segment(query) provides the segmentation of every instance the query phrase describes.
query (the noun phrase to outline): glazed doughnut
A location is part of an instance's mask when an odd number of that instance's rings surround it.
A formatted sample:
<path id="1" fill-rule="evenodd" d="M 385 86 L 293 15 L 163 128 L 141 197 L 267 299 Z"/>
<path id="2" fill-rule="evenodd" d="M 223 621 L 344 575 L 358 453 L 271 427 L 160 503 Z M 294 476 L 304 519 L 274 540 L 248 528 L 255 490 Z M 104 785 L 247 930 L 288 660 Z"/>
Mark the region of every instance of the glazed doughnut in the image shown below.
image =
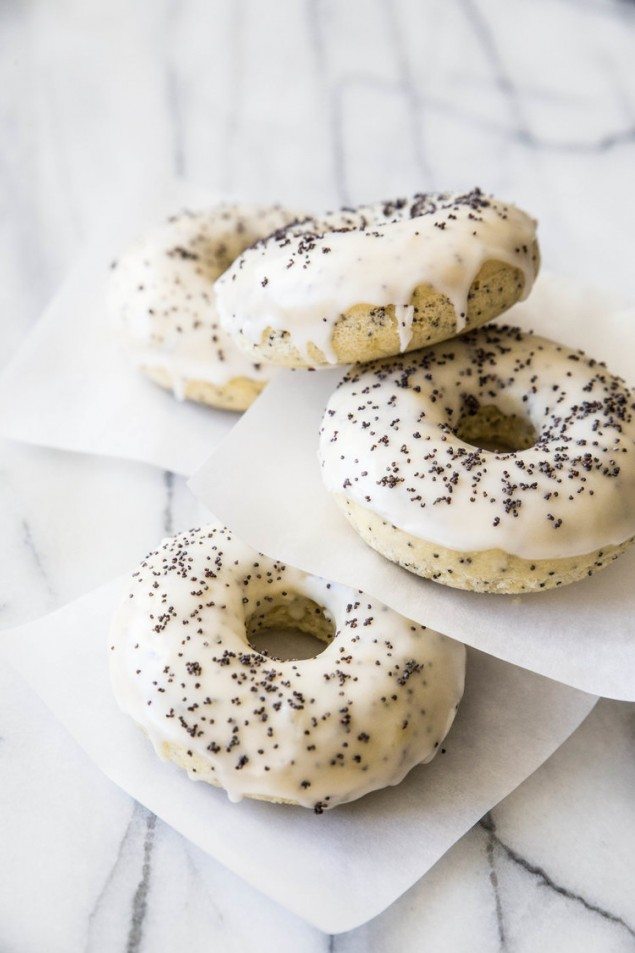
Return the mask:
<path id="1" fill-rule="evenodd" d="M 406 619 L 366 595 L 307 574 L 260 555 L 236 539 L 228 530 L 216 524 L 168 539 L 138 567 L 113 624 L 110 659 L 113 687 L 120 707 L 144 729 L 159 755 L 185 768 L 190 777 L 224 788 L 233 801 L 246 797 L 310 806 L 318 813 L 382 787 L 399 783 L 414 766 L 432 759 L 451 725 L 464 688 L 465 646 Z M 289 626 L 313 634 L 328 644 L 315 659 L 281 661 L 251 647 L 249 636 L 272 626 Z"/>
<path id="2" fill-rule="evenodd" d="M 540 263 L 534 221 L 526 213 L 475 190 L 466 194 L 432 193 L 336 212 L 290 224 L 248 248 L 216 284 L 218 308 L 223 325 L 253 358 L 293 367 L 356 363 L 419 348 L 488 322 L 529 293 Z"/>
<path id="3" fill-rule="evenodd" d="M 272 374 L 270 369 L 257 360 L 249 360 L 218 325 L 213 283 L 241 252 L 256 239 L 289 222 L 294 217 L 282 208 L 232 204 L 221 204 L 201 212 L 183 211 L 146 235 L 114 263 L 109 296 L 109 307 L 118 338 L 132 360 L 147 376 L 179 397 L 226 409 L 243 410 L 254 400 Z"/>
<path id="4" fill-rule="evenodd" d="M 635 534 L 635 418 L 632 392 L 602 364 L 562 345 L 506 326 L 489 326 L 415 354 L 350 371 L 329 401 L 320 433 L 320 453 L 323 481 L 362 538 L 383 555 L 418 574 L 456 588 L 505 593 L 545 590 L 575 581 L 606 566 L 631 543 Z"/>

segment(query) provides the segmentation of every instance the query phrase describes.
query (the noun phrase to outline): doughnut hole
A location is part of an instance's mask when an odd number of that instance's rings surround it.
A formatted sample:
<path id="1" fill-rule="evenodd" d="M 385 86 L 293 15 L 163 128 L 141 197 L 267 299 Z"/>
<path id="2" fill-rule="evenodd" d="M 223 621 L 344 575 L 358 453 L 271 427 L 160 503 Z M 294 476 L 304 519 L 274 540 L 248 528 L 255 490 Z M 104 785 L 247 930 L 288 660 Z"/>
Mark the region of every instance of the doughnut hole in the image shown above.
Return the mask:
<path id="1" fill-rule="evenodd" d="M 504 453 L 526 450 L 533 446 L 538 440 L 538 434 L 531 421 L 520 415 L 503 413 L 498 407 L 491 404 L 468 408 L 462 415 L 455 430 L 456 435 L 464 442 L 483 450 Z"/>
<path id="2" fill-rule="evenodd" d="M 247 639 L 253 649 L 276 660 L 298 660 L 316 657 L 324 651 L 335 636 L 335 626 L 324 608 L 306 596 L 296 593 L 287 593 L 274 596 L 267 600 L 266 605 L 260 604 L 245 620 Z"/>

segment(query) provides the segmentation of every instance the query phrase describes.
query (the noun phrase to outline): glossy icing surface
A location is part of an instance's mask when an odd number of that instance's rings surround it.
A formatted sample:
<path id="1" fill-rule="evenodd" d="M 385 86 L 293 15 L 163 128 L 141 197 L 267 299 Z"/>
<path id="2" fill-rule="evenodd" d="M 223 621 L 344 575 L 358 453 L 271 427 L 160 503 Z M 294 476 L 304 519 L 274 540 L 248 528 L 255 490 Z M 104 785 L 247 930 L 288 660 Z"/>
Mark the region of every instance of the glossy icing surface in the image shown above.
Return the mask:
<path id="1" fill-rule="evenodd" d="M 587 554 L 607 545 L 618 545 L 635 534 L 635 419 L 633 393 L 601 363 L 551 341 L 508 327 L 490 325 L 424 350 L 350 371 L 329 401 L 320 434 L 321 470 L 326 487 L 381 515 L 397 527 L 421 539 L 460 551 L 499 549 L 524 558 L 545 559 Z M 505 415 L 520 417 L 532 425 L 539 439 L 526 449 L 506 452 L 479 449 L 456 436 L 461 421 L 492 405 Z"/>
<path id="2" fill-rule="evenodd" d="M 205 778 L 224 787 L 232 799 L 253 796 L 294 801 L 319 812 L 400 780 L 416 765 L 431 760 L 451 725 L 464 687 L 465 647 L 401 616 L 366 595 L 296 570 L 256 553 L 218 524 L 167 539 L 135 572 L 113 626 L 110 657 L 113 685 L 120 707 L 145 729 L 160 755 L 165 744 L 183 747 L 193 759 L 191 778 Z M 246 627 L 249 617 L 293 596 L 302 595 L 321 606 L 334 631 L 332 641 L 314 659 L 280 661 L 254 650 L 247 640 Z"/>
<path id="3" fill-rule="evenodd" d="M 296 346 L 303 352 L 312 341 L 332 363 L 336 360 L 330 344 L 334 325 L 343 313 L 360 302 L 376 306 L 396 305 L 401 348 L 406 349 L 412 334 L 413 309 L 409 304 L 415 287 L 426 283 L 447 296 L 454 307 L 459 331 L 464 326 L 469 288 L 483 264 L 490 259 L 519 268 L 525 276 L 524 295 L 528 295 L 537 270 L 532 247 L 537 223 L 518 208 L 486 196 L 478 188 L 467 194 L 432 193 L 343 210 L 293 223 L 246 250 L 216 284 L 218 307 L 223 326 L 234 335 L 242 334 L 253 343 L 258 343 L 267 327 L 289 331 Z"/>

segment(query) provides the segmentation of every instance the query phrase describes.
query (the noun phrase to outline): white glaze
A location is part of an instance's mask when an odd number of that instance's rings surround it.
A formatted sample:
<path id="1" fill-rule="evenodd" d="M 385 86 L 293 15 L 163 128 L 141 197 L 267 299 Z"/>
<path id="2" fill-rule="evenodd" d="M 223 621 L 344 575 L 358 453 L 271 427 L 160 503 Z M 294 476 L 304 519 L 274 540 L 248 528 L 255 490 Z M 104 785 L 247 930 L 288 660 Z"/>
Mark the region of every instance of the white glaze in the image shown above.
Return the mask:
<path id="1" fill-rule="evenodd" d="M 291 220 L 294 216 L 279 207 L 262 207 L 251 205 L 221 204 L 204 211 L 182 211 L 140 239 L 115 263 L 110 284 L 108 303 L 117 336 L 137 368 L 164 369 L 172 379 L 175 396 L 182 398 L 186 382 L 194 380 L 221 386 L 238 377 L 269 380 L 274 369 L 248 359 L 219 325 L 213 286 L 215 280 L 248 245 Z"/>
<path id="2" fill-rule="evenodd" d="M 222 325 L 240 341 L 241 334 L 251 343 L 258 343 L 267 327 L 290 332 L 294 345 L 305 354 L 310 341 L 320 349 L 331 364 L 337 362 L 331 346 L 333 327 L 342 314 L 356 304 L 365 303 L 375 306 L 396 305 L 401 349 L 405 351 L 412 336 L 413 309 L 409 305 L 414 289 L 425 282 L 448 297 L 456 312 L 458 331 L 465 326 L 468 291 L 483 263 L 492 259 L 520 269 L 525 276 L 523 295 L 528 295 L 537 272 L 532 250 L 537 223 L 518 208 L 486 197 L 476 190 L 463 196 L 441 193 L 359 207 L 292 224 L 246 250 L 216 284 L 218 309 Z"/>
<path id="3" fill-rule="evenodd" d="M 597 362 L 551 341 L 504 327 L 488 326 L 419 352 L 350 372 L 328 402 L 320 437 L 321 472 L 326 487 L 381 515 L 395 526 L 416 537 L 460 552 L 498 549 L 528 559 L 546 559 L 587 554 L 607 545 L 617 545 L 635 535 L 635 420 L 632 391 Z M 529 417 L 540 438 L 532 448 L 507 454 L 479 450 L 460 440 L 453 432 L 466 408 L 466 398 L 497 406 L 503 413 Z"/>
<path id="4" fill-rule="evenodd" d="M 251 794 L 289 800 L 320 811 L 399 781 L 416 765 L 431 760 L 451 725 L 464 688 L 465 646 L 410 621 L 367 596 L 268 559 L 237 540 L 229 531 L 216 524 L 168 539 L 139 566 L 112 630 L 111 669 L 114 690 L 121 708 L 145 729 L 160 755 L 165 741 L 185 748 L 205 761 L 209 778 L 220 784 L 233 800 Z M 300 661 L 277 661 L 254 651 L 246 640 L 245 621 L 254 611 L 285 591 L 306 596 L 322 607 L 335 626 L 335 638 L 318 657 Z M 201 779 L 200 763 L 191 777 Z"/>

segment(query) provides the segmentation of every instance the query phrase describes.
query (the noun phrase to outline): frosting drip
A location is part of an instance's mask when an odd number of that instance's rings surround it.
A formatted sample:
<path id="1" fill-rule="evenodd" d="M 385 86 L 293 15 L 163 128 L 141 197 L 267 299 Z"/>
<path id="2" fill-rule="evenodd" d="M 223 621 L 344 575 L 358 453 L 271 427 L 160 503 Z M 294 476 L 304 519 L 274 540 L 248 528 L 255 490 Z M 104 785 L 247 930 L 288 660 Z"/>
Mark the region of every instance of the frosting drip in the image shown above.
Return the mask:
<path id="1" fill-rule="evenodd" d="M 508 326 L 488 326 L 418 352 L 350 371 L 328 402 L 320 434 L 320 459 L 325 487 L 375 512 L 395 526 L 416 537 L 458 551 L 500 550 L 527 559 L 546 559 L 589 554 L 606 545 L 618 545 L 635 535 L 635 406 L 631 390 L 600 363 L 566 347 Z M 455 433 L 462 419 L 492 405 L 505 415 L 526 418 L 539 437 L 532 447 L 506 453 L 480 449 L 461 440 Z"/>
<path id="2" fill-rule="evenodd" d="M 248 359 L 219 324 L 213 283 L 249 244 L 290 221 L 293 216 L 280 207 L 222 204 L 205 211 L 182 211 L 138 241 L 113 266 L 108 303 L 117 336 L 137 367 L 163 369 L 172 377 L 175 396 L 182 396 L 183 385 L 191 379 L 221 386 L 238 377 L 260 380 L 270 379 L 274 369 Z"/>
<path id="3" fill-rule="evenodd" d="M 288 800 L 321 811 L 402 779 L 414 765 L 431 760 L 451 725 L 464 688 L 465 646 L 406 619 L 366 595 L 304 573 L 256 553 L 217 524 L 165 540 L 134 573 L 127 596 L 114 620 L 110 658 L 113 685 L 120 707 L 145 729 L 159 754 L 164 754 L 165 744 L 180 746 L 194 759 L 190 776 L 220 784 L 233 800 L 249 795 Z M 279 661 L 250 647 L 245 626 L 251 615 L 292 595 L 304 596 L 323 607 L 334 628 L 334 638 L 319 656 L 301 661 Z"/>
<path id="4" fill-rule="evenodd" d="M 517 208 L 488 197 L 476 189 L 464 195 L 441 193 L 416 195 L 411 202 L 404 199 L 343 210 L 289 224 L 246 250 L 216 284 L 219 314 L 223 326 L 240 340 L 241 333 L 250 343 L 259 343 L 266 328 L 290 332 L 295 345 L 306 353 L 310 341 L 321 350 L 329 362 L 335 362 L 331 341 L 334 325 L 345 311 L 357 304 L 396 307 L 401 350 L 406 350 L 412 335 L 413 308 L 409 305 L 415 287 L 425 283 L 447 296 L 455 309 L 458 331 L 465 326 L 469 288 L 485 261 L 501 261 L 521 270 L 524 276 L 523 296 L 528 295 L 538 268 L 534 259 L 535 221 Z"/>

